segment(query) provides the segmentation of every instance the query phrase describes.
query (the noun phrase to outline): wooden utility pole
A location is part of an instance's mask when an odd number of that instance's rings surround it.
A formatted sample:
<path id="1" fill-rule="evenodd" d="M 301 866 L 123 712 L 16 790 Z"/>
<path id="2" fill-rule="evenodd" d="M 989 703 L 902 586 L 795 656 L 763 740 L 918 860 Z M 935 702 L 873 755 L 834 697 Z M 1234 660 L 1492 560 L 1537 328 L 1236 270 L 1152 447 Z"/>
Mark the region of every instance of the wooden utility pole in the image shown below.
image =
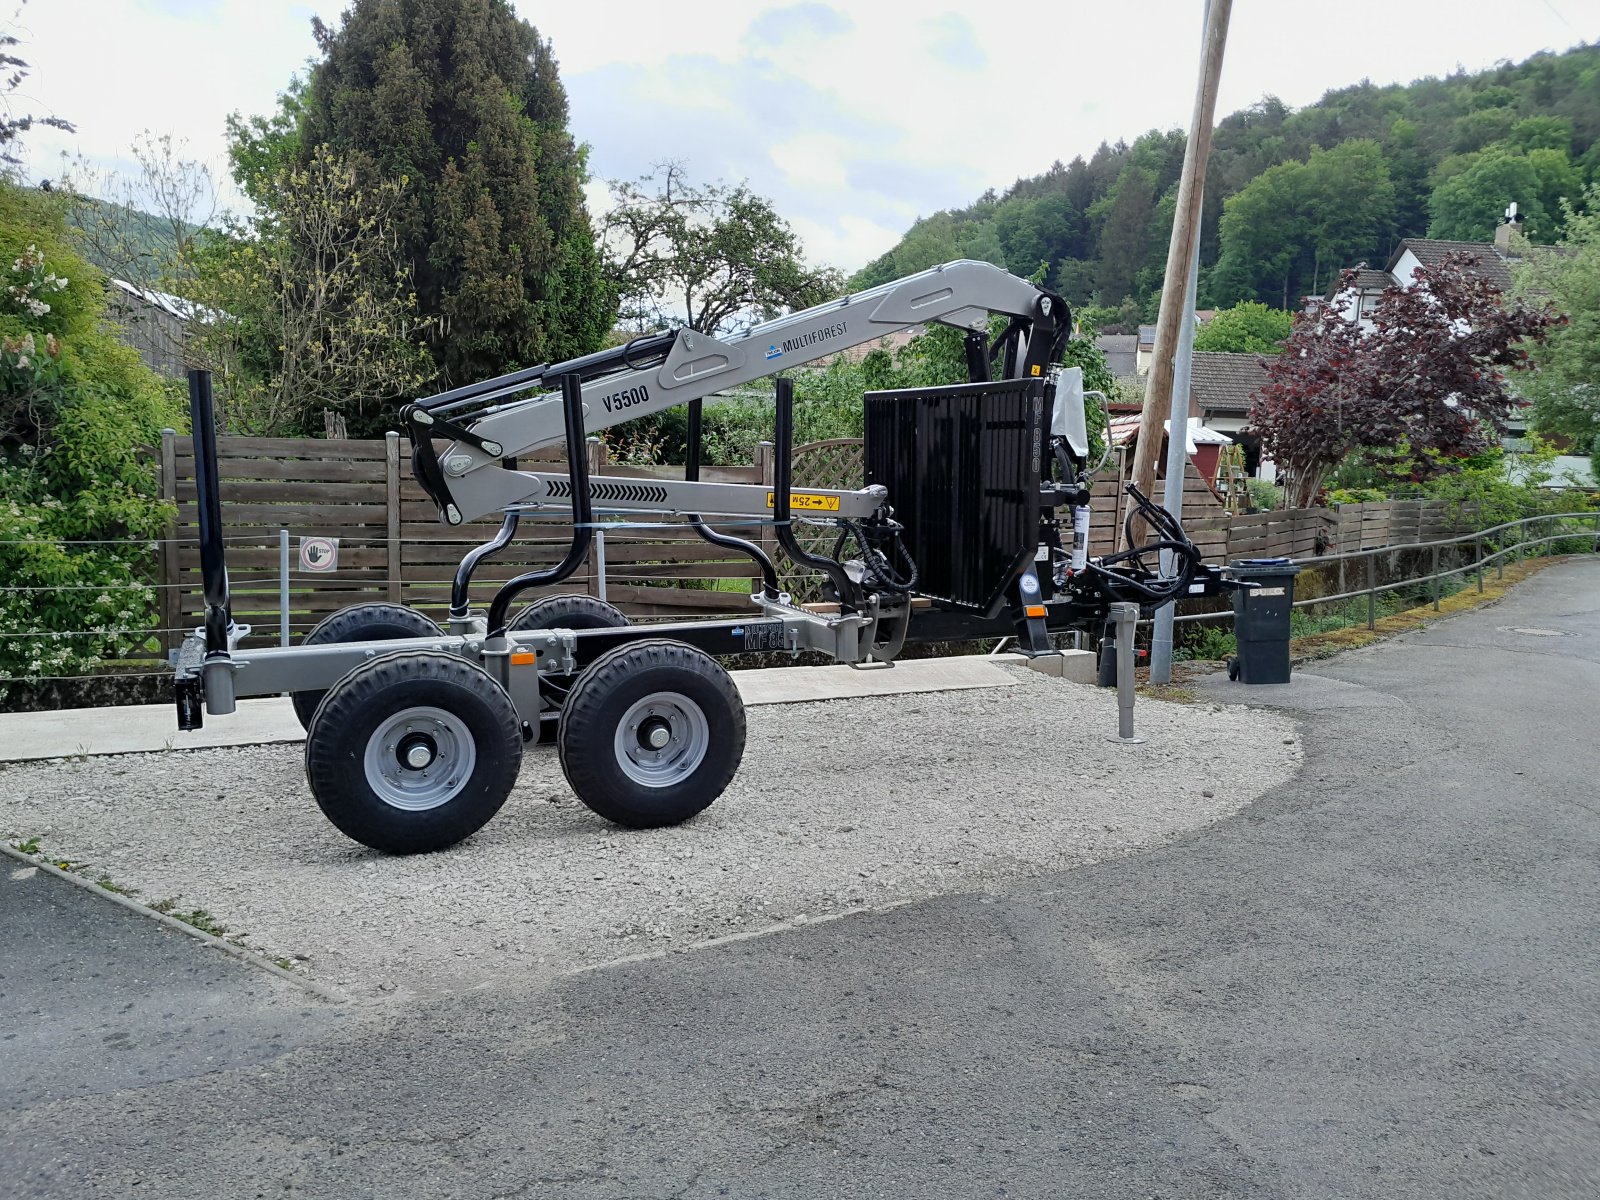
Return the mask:
<path id="1" fill-rule="evenodd" d="M 1232 0 L 1210 0 L 1202 53 L 1201 71 L 1180 181 L 1159 312 L 1153 358 L 1148 378 L 1131 478 L 1143 493 L 1151 496 L 1164 427 L 1171 411 L 1175 352 L 1182 321 L 1194 319 L 1192 311 L 1185 313 L 1188 278 L 1200 229 L 1205 176 L 1212 138 L 1214 115 Z M 1172 436 L 1184 436 L 1186 432 L 1174 423 Z"/>

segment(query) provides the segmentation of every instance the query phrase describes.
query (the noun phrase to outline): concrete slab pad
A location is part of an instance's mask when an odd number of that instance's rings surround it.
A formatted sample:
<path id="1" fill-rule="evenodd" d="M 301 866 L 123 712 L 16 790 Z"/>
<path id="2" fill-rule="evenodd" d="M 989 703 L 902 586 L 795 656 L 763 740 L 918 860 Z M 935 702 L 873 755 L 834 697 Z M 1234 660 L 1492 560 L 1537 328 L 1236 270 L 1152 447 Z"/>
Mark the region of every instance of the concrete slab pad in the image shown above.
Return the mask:
<path id="1" fill-rule="evenodd" d="M 169 704 L 93 708 L 41 712 L 0 714 L 0 762 L 181 749 L 197 749 L 303 740 L 303 733 L 286 697 L 239 700 L 235 715 L 209 719 L 202 730 L 184 733 L 177 729 L 175 707 Z"/>
<path id="2" fill-rule="evenodd" d="M 1089 650 L 1067 649 L 1031 658 L 1016 652 L 1010 652 L 989 656 L 991 661 L 1027 667 L 1050 676 L 1092 686 L 1097 684 L 1098 672 L 1098 660 L 1095 653 Z"/>
<path id="3" fill-rule="evenodd" d="M 201 731 L 179 732 L 172 705 L 125 706 L 0 715 L 0 762 L 159 751 L 169 749 L 189 750 L 302 741 L 303 732 L 286 697 L 240 700 L 235 715 L 209 718 Z M 858 670 L 845 666 L 767 668 L 732 673 L 747 706 L 1013 686 L 1018 682 L 1001 667 L 979 657 L 909 660 L 889 668 Z"/>
<path id="4" fill-rule="evenodd" d="M 1000 666 L 977 656 L 902 661 L 889 668 L 854 669 L 848 666 L 765 668 L 732 673 L 747 706 L 984 688 L 1014 686 L 1018 681 Z"/>

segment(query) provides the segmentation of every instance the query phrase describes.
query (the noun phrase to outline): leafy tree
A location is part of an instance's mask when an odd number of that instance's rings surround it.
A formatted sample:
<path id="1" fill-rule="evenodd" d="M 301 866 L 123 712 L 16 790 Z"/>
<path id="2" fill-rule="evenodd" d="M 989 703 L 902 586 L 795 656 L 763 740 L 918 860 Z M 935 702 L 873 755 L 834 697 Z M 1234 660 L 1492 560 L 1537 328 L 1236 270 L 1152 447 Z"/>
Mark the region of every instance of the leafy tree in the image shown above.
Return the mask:
<path id="1" fill-rule="evenodd" d="M 331 427 L 362 435 L 381 432 L 391 424 L 396 406 L 415 395 L 433 373 L 421 341 L 431 323 L 418 315 L 410 263 L 401 255 L 393 218 L 406 199 L 408 182 L 404 177 L 362 185 L 352 167 L 326 146 L 314 147 L 307 165 L 282 168 L 269 189 L 270 201 L 250 220 L 204 242 L 194 255 L 189 296 L 198 305 L 190 327 L 190 356 L 217 374 L 219 404 L 224 421 L 235 431 L 276 435 L 311 432 L 317 414 L 326 413 Z"/>
<path id="2" fill-rule="evenodd" d="M 1313 504 L 1331 467 L 1358 450 L 1380 459 L 1391 474 L 1419 480 L 1450 471 L 1459 459 L 1488 448 L 1518 401 L 1506 387 L 1505 372 L 1531 366 L 1524 343 L 1542 341 L 1558 317 L 1506 299 L 1494 286 L 1470 271 L 1471 257 L 1450 254 L 1437 265 L 1419 269 L 1414 287 L 1386 289 L 1373 312 L 1370 332 L 1326 306 L 1318 315 L 1299 315 L 1282 353 L 1269 365 L 1269 379 L 1252 406 L 1251 425 L 1261 433 L 1264 451 L 1276 461 L 1292 508 Z M 1354 286 L 1355 271 L 1344 272 L 1340 290 Z"/>
<path id="3" fill-rule="evenodd" d="M 1375 254 L 1391 225 L 1396 193 L 1379 145 L 1371 140 L 1347 141 L 1327 151 L 1314 147 L 1308 160 L 1271 167 L 1225 203 L 1220 227 L 1220 255 L 1211 283 L 1214 296 L 1225 302 L 1242 299 L 1273 300 L 1286 310 L 1303 294 L 1315 290 L 1344 263 Z"/>
<path id="4" fill-rule="evenodd" d="M 1218 311 L 1211 320 L 1196 332 L 1194 344 L 1195 350 L 1260 355 L 1276 355 L 1293 327 L 1293 314 L 1252 301 L 1243 301 L 1228 309 Z"/>
<path id="5" fill-rule="evenodd" d="M 1600 183 L 1589 185 L 1586 212 L 1579 212 L 1569 203 L 1565 211 L 1566 237 L 1560 250 L 1528 247 L 1515 270 L 1519 294 L 1531 299 L 1547 299 L 1567 317 L 1568 323 L 1551 331 L 1548 341 L 1534 351 L 1540 372 L 1523 387 L 1533 401 L 1532 424 L 1545 435 L 1565 437 L 1582 453 L 1600 434 Z"/>
<path id="6" fill-rule="evenodd" d="M 1098 296 L 1102 303 L 1115 304 L 1130 295 L 1134 288 L 1135 276 L 1148 256 L 1150 229 L 1156 206 L 1156 178 L 1151 172 L 1130 165 L 1119 177 L 1115 189 L 1089 209 L 1090 220 L 1100 222 L 1101 257 L 1096 279 Z"/>
<path id="7" fill-rule="evenodd" d="M 185 296 L 194 294 L 197 252 L 217 213 L 217 196 L 210 171 L 204 164 L 184 156 L 184 146 L 169 135 L 156 136 L 147 131 L 135 136 L 129 151 L 137 169 L 134 174 L 95 170 L 81 156 L 64 175 L 60 187 L 68 198 L 67 219 L 79 249 L 92 264 L 110 276 L 146 290 Z M 190 323 L 162 324 L 144 328 L 156 350 L 175 361 L 185 360 Z"/>
<path id="8" fill-rule="evenodd" d="M 236 111 L 226 118 L 229 164 L 234 180 L 249 199 L 258 206 L 271 206 L 276 181 L 301 160 L 300 129 L 306 107 L 307 82 L 297 74 L 278 98 L 279 107 L 272 115 L 247 117 Z"/>
<path id="9" fill-rule="evenodd" d="M 158 442 L 160 428 L 180 423 L 181 405 L 106 324 L 104 278 L 72 248 L 60 198 L 26 190 L 0 177 L 0 574 L 6 583 L 0 601 L 0 678 L 76 674 L 104 660 L 125 657 L 154 625 L 154 590 L 142 584 L 168 513 L 156 494 L 156 477 L 140 447 Z"/>
<path id="10" fill-rule="evenodd" d="M 1531 240 L 1553 241 L 1557 226 L 1547 202 L 1575 193 L 1578 181 L 1563 151 L 1540 149 L 1525 155 L 1502 145 L 1493 145 L 1465 159 L 1445 164 L 1443 169 L 1449 173 L 1435 187 L 1429 199 L 1429 237 L 1451 240 L 1489 242 L 1508 204 L 1517 202 Z"/>
<path id="11" fill-rule="evenodd" d="M 1569 155 L 1573 144 L 1574 134 L 1572 122 L 1565 118 L 1540 115 L 1527 118 L 1517 122 L 1511 129 L 1507 141 L 1517 149 L 1525 153 L 1538 149 L 1558 150 Z"/>
<path id="12" fill-rule="evenodd" d="M 790 309 L 809 307 L 841 292 L 844 280 L 836 271 L 806 267 L 799 240 L 768 199 L 751 192 L 747 186 L 695 185 L 687 179 L 680 164 L 666 162 L 638 182 L 614 181 L 609 185 L 614 202 L 602 225 L 606 275 L 622 302 L 621 320 L 640 329 L 682 325 L 713 334 Z"/>
<path id="13" fill-rule="evenodd" d="M 207 167 L 184 157 L 170 137 L 139 136 L 132 147 L 138 175 L 67 180 L 73 229 L 88 258 L 115 277 L 186 301 L 186 320 L 154 331 L 172 341 L 165 349 L 179 360 L 213 369 L 222 422 L 237 432 L 283 436 L 328 431 L 378 433 L 392 426 L 396 404 L 412 397 L 435 375 L 423 343 L 430 322 L 418 315 L 409 262 L 400 256 L 392 221 L 408 190 L 404 177 L 362 185 L 351 167 L 325 147 L 313 147 L 306 167 L 298 163 L 298 140 L 289 121 L 245 123 L 230 120 L 235 181 L 257 202 L 250 217 L 215 223 L 215 190 Z"/>
<path id="14" fill-rule="evenodd" d="M 599 347 L 616 314 L 582 201 L 583 156 L 567 129 L 567 102 L 551 46 L 503 0 L 354 0 L 337 29 L 312 22 L 323 57 L 310 69 L 299 127 L 298 166 L 306 168 L 322 144 L 353 168 L 362 189 L 402 176 L 411 182 L 392 219 L 400 257 L 412 266 L 420 315 L 430 319 L 426 343 L 446 382 L 472 381 L 532 362 L 569 358 Z"/>

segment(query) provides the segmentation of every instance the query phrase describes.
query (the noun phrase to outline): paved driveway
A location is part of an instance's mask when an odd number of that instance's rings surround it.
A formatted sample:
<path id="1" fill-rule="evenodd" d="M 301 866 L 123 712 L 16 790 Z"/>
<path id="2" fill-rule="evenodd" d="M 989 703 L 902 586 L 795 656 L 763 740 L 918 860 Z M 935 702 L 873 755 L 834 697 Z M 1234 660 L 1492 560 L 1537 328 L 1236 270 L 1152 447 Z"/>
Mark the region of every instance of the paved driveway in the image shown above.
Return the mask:
<path id="1" fill-rule="evenodd" d="M 573 975 L 550 991 L 508 985 L 430 1002 L 357 1008 L 307 1024 L 267 1057 L 253 1044 L 114 1088 L 0 1096 L 0 1181 L 21 1196 L 886 1197 L 1468 1197 L 1591 1198 L 1600 1192 L 1600 741 L 1600 561 L 1552 568 L 1499 605 L 1334 661 L 1270 698 L 1304 719 L 1305 771 L 1232 818 L 1163 848 L 983 894 L 948 898 L 808 929 Z M 238 994 L 241 1024 L 266 1001 Z"/>

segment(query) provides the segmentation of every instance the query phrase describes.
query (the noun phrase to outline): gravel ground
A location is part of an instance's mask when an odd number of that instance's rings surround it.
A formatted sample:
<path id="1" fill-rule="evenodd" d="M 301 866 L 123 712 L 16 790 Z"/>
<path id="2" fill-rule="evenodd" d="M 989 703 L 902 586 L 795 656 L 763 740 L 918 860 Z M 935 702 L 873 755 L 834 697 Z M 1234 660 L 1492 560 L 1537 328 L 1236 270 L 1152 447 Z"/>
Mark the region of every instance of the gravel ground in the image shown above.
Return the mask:
<path id="1" fill-rule="evenodd" d="M 575 801 L 550 751 L 529 749 L 518 786 L 499 815 L 479 834 L 447 852 L 387 858 L 345 839 L 321 816 L 306 790 L 298 748 L 276 746 L 132 755 L 17 765 L 0 771 L 0 836 L 39 839 L 44 851 L 134 890 L 147 903 L 173 899 L 181 912 L 201 907 L 246 944 L 353 995 L 455 992 L 516 976 L 524 981 L 764 928 L 887 906 L 1151 848 L 1236 811 L 1298 770 L 1301 752 L 1292 722 L 1280 715 L 1230 706 L 1140 701 L 1136 716 L 1145 745 L 1121 746 L 1104 739 L 1116 724 L 1114 695 L 1015 668 L 1018 687 L 752 708 L 744 767 L 722 799 L 688 825 L 651 832 L 612 828 Z"/>

